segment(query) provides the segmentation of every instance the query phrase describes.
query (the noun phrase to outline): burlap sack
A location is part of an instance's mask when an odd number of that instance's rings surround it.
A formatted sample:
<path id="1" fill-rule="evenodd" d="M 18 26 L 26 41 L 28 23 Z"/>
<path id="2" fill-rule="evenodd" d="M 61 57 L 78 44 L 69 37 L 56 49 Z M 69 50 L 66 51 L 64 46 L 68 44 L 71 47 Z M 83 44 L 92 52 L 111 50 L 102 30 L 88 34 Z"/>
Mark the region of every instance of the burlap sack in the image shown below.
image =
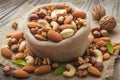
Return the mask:
<path id="1" fill-rule="evenodd" d="M 29 47 L 37 56 L 42 57 L 48 57 L 53 61 L 61 62 L 73 60 L 75 58 L 79 56 L 82 56 L 83 55 L 85 50 L 88 46 L 89 44 L 88 35 L 90 31 L 90 30 L 89 26 L 83 27 L 77 31 L 74 35 L 74 36 L 71 37 L 63 40 L 63 41 L 56 43 L 58 42 L 44 41 L 40 41 L 34 38 L 34 37 L 31 33 L 29 29 L 26 25 L 27 25 L 28 20 L 26 20 L 26 24 L 24 24 L 25 28 L 24 26 L 24 33 L 26 41 Z M 50 4 L 46 4 L 44 5 L 40 5 L 42 6 L 34 7 L 36 8 L 32 10 L 28 15 L 32 12 L 39 7 L 43 7 L 48 5 L 52 5 Z M 71 8 L 72 6 L 73 10 L 77 10 L 79 9 L 75 7 L 71 4 L 65 3 L 68 4 Z M 58 3 L 54 3 L 56 4 L 51 4 L 54 5 L 61 5 Z"/>

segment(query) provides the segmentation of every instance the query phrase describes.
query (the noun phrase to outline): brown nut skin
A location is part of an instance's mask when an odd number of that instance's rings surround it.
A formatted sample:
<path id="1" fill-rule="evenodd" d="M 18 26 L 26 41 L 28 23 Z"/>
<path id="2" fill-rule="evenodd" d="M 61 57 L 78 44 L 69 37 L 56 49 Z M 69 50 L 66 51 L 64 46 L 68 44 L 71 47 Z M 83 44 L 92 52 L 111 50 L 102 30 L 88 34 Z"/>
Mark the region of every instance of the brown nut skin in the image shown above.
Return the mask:
<path id="1" fill-rule="evenodd" d="M 101 18 L 99 22 L 100 25 L 102 29 L 104 29 L 108 31 L 109 32 L 113 31 L 113 30 L 116 26 L 116 21 L 114 17 L 112 16 L 105 16 Z"/>
<path id="2" fill-rule="evenodd" d="M 95 38 L 99 38 L 101 35 L 99 31 L 94 31 L 93 34 Z"/>
<path id="3" fill-rule="evenodd" d="M 72 14 L 74 17 L 81 18 L 83 19 L 86 18 L 86 13 L 83 11 L 74 11 Z"/>
<path id="4" fill-rule="evenodd" d="M 37 75 L 43 74 L 51 72 L 51 70 L 52 70 L 50 65 L 44 65 L 40 66 L 34 70 L 34 73 Z"/>
<path id="5" fill-rule="evenodd" d="M 106 12 L 104 8 L 104 7 L 101 6 L 101 5 L 97 5 L 93 7 L 92 11 L 92 15 L 95 20 L 100 20 L 104 15 L 105 17 Z"/>
<path id="6" fill-rule="evenodd" d="M 18 43 L 18 39 L 14 38 L 12 38 L 11 43 L 12 44 L 17 44 Z"/>
<path id="7" fill-rule="evenodd" d="M 44 18 L 47 14 L 47 13 L 46 9 L 41 9 L 38 14 L 40 18 Z"/>
<path id="8" fill-rule="evenodd" d="M 17 44 L 15 44 L 11 46 L 11 50 L 14 52 L 17 52 L 19 47 Z"/>
<path id="9" fill-rule="evenodd" d="M 33 35 L 37 34 L 37 33 L 39 29 L 38 27 L 34 27 L 36 28 L 31 28 L 30 30 Z"/>
<path id="10" fill-rule="evenodd" d="M 57 20 L 57 21 L 59 24 L 63 24 L 65 19 L 65 17 L 61 16 L 59 16 Z"/>
<path id="11" fill-rule="evenodd" d="M 91 28 L 91 32 L 93 33 L 95 31 L 100 31 L 102 29 L 98 26 L 96 27 Z"/>
<path id="12" fill-rule="evenodd" d="M 100 77 L 101 76 L 101 72 L 95 67 L 93 66 L 89 66 L 87 69 L 88 72 L 92 75 L 96 77 Z"/>
<path id="13" fill-rule="evenodd" d="M 104 68 L 103 63 L 101 62 L 97 62 L 93 65 L 99 70 L 102 71 Z"/>
<path id="14" fill-rule="evenodd" d="M 3 66 L 2 72 L 3 70 L 4 74 L 8 76 L 11 75 L 12 68 L 9 66 L 5 66 L 4 68 Z"/>
<path id="15" fill-rule="evenodd" d="M 37 14 L 30 14 L 29 19 L 29 21 L 38 20 L 39 18 Z"/>
<path id="16" fill-rule="evenodd" d="M 52 20 L 51 16 L 45 16 L 45 18 L 44 18 L 46 21 L 50 23 Z"/>
<path id="17" fill-rule="evenodd" d="M 11 50 L 10 49 L 5 47 L 6 48 L 1 48 L 1 55 L 4 57 L 8 59 L 11 59 L 12 58 L 12 54 L 13 54 Z"/>
<path id="18" fill-rule="evenodd" d="M 110 34 L 106 31 L 108 30 L 101 30 L 100 32 L 102 37 L 108 37 L 109 35 Z"/>
<path id="19" fill-rule="evenodd" d="M 100 47 L 100 51 L 104 53 L 108 50 L 107 49 L 106 47 Z"/>

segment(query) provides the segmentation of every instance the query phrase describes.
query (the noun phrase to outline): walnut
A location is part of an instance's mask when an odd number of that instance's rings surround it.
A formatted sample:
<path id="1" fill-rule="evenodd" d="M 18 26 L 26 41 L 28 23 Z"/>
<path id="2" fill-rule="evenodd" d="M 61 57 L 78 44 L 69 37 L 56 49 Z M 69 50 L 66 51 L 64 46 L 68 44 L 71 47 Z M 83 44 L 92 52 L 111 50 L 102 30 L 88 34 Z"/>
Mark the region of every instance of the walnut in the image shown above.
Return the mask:
<path id="1" fill-rule="evenodd" d="M 101 5 L 97 5 L 93 7 L 92 11 L 92 15 L 95 20 L 100 20 L 104 15 L 105 17 L 106 12 L 104 8 L 104 7 L 101 6 Z"/>
<path id="2" fill-rule="evenodd" d="M 116 21 L 114 17 L 112 16 L 105 16 L 101 18 L 99 22 L 100 25 L 102 29 L 104 29 L 108 31 L 109 32 L 113 31 L 113 30 L 116 26 Z"/>

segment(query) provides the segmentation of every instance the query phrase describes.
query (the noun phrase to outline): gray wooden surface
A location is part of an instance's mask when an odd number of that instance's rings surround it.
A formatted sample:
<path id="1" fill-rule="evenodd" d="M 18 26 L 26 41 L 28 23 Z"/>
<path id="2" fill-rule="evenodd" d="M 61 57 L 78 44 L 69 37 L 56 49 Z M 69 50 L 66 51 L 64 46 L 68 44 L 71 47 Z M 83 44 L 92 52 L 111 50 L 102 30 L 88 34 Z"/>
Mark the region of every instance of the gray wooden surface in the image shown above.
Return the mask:
<path id="1" fill-rule="evenodd" d="M 91 14 L 91 10 L 94 5 L 99 4 L 103 5 L 105 7 L 107 14 L 108 15 L 112 15 L 116 18 L 118 25 L 120 22 L 120 0 L 0 0 L 0 28 L 1 28 L 8 23 L 14 20 L 14 19 L 21 9 L 24 7 L 25 3 L 32 4 L 30 5 L 36 6 L 42 4 L 49 3 L 64 2 L 69 2 L 78 7 L 82 7 L 80 8 L 86 10 L 88 14 Z M 118 73 L 119 74 L 112 76 L 114 77 L 109 78 L 109 80 L 120 80 L 120 73 L 119 75 L 120 69 L 120 60 L 117 60 L 115 64 L 115 69 L 114 73 Z M 2 65 L 0 65 L 0 80 L 8 80 L 6 79 L 13 80 L 17 80 L 17 79 L 10 77 L 5 77 L 2 72 L 1 69 L 2 69 Z M 30 79 L 26 79 L 29 80 L 33 80 L 32 78 L 28 78 Z M 39 80 L 39 79 L 40 78 L 36 79 Z"/>

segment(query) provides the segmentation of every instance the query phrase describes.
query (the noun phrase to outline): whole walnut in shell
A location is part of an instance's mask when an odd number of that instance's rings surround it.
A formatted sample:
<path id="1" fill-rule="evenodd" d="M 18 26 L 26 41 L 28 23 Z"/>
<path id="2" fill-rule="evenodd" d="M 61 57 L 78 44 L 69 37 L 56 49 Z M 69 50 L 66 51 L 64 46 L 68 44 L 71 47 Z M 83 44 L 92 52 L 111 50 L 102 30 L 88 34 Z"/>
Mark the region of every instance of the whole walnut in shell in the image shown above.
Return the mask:
<path id="1" fill-rule="evenodd" d="M 112 16 L 105 16 L 101 18 L 99 22 L 100 25 L 102 29 L 104 29 L 108 31 L 109 32 L 113 31 L 113 29 L 114 29 L 116 25 L 116 21 L 114 17 Z"/>
<path id="2" fill-rule="evenodd" d="M 92 11 L 92 15 L 95 20 L 100 20 L 104 15 L 105 17 L 106 12 L 104 8 L 104 7 L 101 6 L 101 5 L 97 5 L 93 7 Z"/>

